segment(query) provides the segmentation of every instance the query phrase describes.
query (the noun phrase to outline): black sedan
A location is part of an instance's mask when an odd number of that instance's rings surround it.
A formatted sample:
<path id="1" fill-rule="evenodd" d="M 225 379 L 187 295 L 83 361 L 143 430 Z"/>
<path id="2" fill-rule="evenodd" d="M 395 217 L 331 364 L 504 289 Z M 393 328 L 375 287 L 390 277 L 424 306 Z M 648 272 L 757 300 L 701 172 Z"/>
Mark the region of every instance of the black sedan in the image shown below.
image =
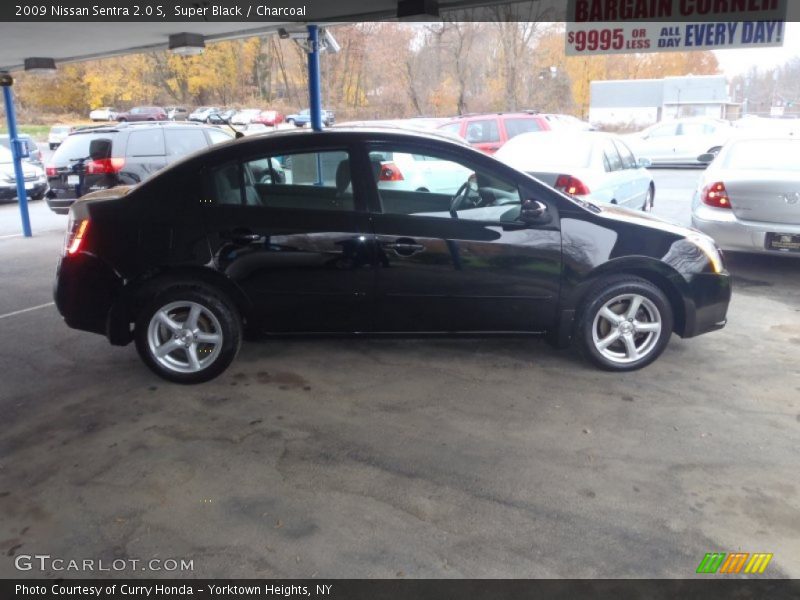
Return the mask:
<path id="1" fill-rule="evenodd" d="M 236 357 L 244 328 L 264 334 L 543 334 L 559 348 L 574 341 L 588 359 L 603 369 L 626 371 L 641 368 L 659 357 L 673 332 L 687 338 L 724 327 L 731 294 L 730 279 L 714 242 L 705 235 L 617 207 L 600 207 L 564 194 L 465 145 L 430 134 L 351 128 L 319 132 L 285 131 L 245 138 L 189 156 L 136 187 L 116 188 L 87 195 L 71 207 L 67 242 L 56 273 L 55 301 L 68 326 L 106 335 L 113 345 L 134 342 L 144 362 L 161 377 L 183 383 L 206 381 L 222 373 Z"/>

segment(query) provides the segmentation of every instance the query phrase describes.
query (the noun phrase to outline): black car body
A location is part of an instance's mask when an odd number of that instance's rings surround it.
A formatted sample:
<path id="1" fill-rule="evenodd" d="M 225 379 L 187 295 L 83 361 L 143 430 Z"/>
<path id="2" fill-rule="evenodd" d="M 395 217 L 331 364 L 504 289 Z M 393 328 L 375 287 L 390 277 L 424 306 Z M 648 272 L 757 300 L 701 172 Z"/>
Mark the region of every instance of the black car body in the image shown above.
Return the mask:
<path id="1" fill-rule="evenodd" d="M 55 213 L 66 214 L 77 196 L 121 185 L 132 185 L 142 182 L 167 165 L 191 153 L 220 142 L 231 140 L 232 134 L 216 128 L 187 123 L 141 123 L 91 127 L 78 130 L 69 135 L 53 154 L 46 168 L 50 190 L 47 196 L 48 205 Z M 97 160 L 91 160 L 89 153 L 92 140 L 106 139 L 111 141 L 110 154 Z M 84 169 L 82 184 L 80 170 L 81 163 Z"/>
<path id="2" fill-rule="evenodd" d="M 386 130 L 342 129 L 319 132 L 279 132 L 246 138 L 189 157 L 134 188 L 113 189 L 86 197 L 72 206 L 67 246 L 59 264 L 55 289 L 56 305 L 69 326 L 106 335 L 114 345 L 134 341 L 145 362 L 159 375 L 178 382 L 209 380 L 227 367 L 238 350 L 242 326 L 266 334 L 545 334 L 557 346 L 566 346 L 574 338 L 592 361 L 606 369 L 630 370 L 644 366 L 660 355 L 672 332 L 686 338 L 723 327 L 731 293 L 730 278 L 710 237 L 620 208 L 602 208 L 571 198 L 473 149 L 437 136 Z M 464 182 L 453 194 L 401 189 L 396 164 L 384 159 L 400 152 L 450 161 L 465 168 Z"/>

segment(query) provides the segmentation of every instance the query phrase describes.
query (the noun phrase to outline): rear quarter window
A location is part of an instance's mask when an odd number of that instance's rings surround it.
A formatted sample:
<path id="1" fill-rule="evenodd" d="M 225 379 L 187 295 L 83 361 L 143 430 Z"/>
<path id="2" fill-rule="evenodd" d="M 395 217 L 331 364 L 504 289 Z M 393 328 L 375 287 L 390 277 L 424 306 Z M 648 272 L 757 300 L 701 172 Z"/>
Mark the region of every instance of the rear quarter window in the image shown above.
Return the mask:
<path id="1" fill-rule="evenodd" d="M 132 131 L 128 137 L 126 155 L 130 157 L 165 156 L 165 146 L 163 132 L 159 129 Z"/>

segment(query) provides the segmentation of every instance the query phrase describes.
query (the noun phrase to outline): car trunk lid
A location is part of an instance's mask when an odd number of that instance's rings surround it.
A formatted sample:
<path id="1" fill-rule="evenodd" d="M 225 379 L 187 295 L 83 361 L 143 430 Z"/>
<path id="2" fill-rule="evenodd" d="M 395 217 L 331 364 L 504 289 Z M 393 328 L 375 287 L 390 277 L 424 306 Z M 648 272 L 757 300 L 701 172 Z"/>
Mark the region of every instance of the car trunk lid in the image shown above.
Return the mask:
<path id="1" fill-rule="evenodd" d="M 767 175 L 762 171 L 753 173 L 739 172 L 733 177 L 723 179 L 731 204 L 732 209 L 737 218 L 742 220 L 795 225 L 800 225 L 800 173 L 793 171 L 781 171 L 771 172 Z"/>

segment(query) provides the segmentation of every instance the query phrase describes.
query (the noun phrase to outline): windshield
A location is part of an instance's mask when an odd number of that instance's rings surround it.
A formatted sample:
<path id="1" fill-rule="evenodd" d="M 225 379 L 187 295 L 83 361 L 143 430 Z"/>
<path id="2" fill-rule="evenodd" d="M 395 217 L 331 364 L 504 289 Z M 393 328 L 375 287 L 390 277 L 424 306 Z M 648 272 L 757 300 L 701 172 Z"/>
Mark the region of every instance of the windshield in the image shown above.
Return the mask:
<path id="1" fill-rule="evenodd" d="M 723 164 L 724 168 L 729 169 L 768 170 L 777 171 L 781 170 L 800 171 L 800 139 L 787 139 L 783 140 L 766 139 L 736 142 L 728 151 Z"/>

